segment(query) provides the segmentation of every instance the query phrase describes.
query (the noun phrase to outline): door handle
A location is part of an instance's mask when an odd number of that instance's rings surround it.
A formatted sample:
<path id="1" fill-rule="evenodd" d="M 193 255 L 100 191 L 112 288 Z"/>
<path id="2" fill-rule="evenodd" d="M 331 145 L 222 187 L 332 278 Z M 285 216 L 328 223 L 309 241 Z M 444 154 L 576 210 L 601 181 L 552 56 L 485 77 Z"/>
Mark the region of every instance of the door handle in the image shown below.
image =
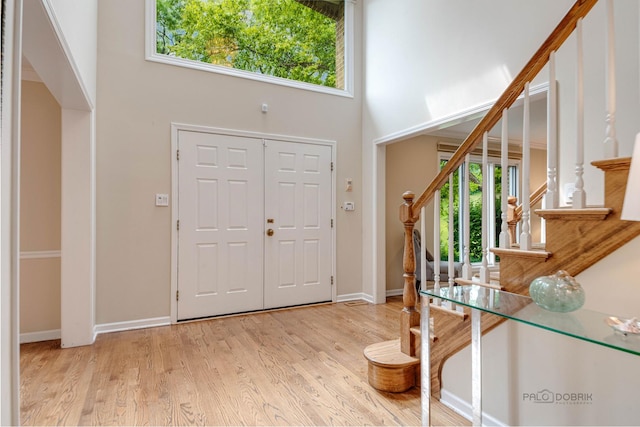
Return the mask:
<path id="1" fill-rule="evenodd" d="M 266 234 L 269 236 L 273 236 L 274 234 L 274 230 L 270 228 L 270 229 L 267 230 Z"/>

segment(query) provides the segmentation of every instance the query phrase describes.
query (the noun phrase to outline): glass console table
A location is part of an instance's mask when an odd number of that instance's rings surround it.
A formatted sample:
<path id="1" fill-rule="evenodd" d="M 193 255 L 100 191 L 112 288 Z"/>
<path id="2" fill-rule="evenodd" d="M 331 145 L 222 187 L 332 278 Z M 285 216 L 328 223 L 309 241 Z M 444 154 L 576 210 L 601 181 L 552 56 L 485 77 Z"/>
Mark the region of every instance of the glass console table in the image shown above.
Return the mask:
<path id="1" fill-rule="evenodd" d="M 483 287 L 476 285 L 465 286 L 443 287 L 438 290 L 431 289 L 419 291 L 422 297 L 421 312 L 421 319 L 430 319 L 430 307 L 426 301 L 438 302 L 444 306 L 453 305 L 471 308 L 471 319 L 472 389 L 473 425 L 482 425 L 481 374 L 481 313 L 485 312 L 554 332 L 640 356 L 640 336 L 628 336 L 616 331 L 604 321 L 611 315 L 585 309 L 581 309 L 568 313 L 556 313 L 545 310 L 536 305 L 530 297 Z M 429 322 L 421 321 L 422 340 L 421 365 L 428 368 L 421 370 L 422 425 L 430 425 L 430 398 L 431 394 L 430 373 L 430 339 L 425 339 L 429 334 Z"/>

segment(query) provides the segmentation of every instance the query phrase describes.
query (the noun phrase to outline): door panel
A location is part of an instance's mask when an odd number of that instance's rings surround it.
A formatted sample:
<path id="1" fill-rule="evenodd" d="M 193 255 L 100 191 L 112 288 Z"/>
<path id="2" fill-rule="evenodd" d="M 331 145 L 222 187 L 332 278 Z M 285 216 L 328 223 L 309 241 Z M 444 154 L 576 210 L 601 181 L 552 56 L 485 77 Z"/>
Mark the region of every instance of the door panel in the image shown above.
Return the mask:
<path id="1" fill-rule="evenodd" d="M 267 219 L 273 219 L 273 223 L 265 222 L 265 226 L 274 230 L 274 235 L 265 237 L 265 309 L 325 301 L 332 299 L 331 278 L 332 241 L 331 236 L 331 146 L 304 144 L 267 140 L 265 148 L 265 214 Z"/>
<path id="2" fill-rule="evenodd" d="M 261 309 L 263 305 L 263 150 L 261 140 L 256 139 L 180 130 L 178 134 L 178 146 L 180 153 L 178 180 L 179 184 L 178 205 L 180 224 L 178 235 L 178 281 L 179 297 L 177 318 L 181 320 Z"/>

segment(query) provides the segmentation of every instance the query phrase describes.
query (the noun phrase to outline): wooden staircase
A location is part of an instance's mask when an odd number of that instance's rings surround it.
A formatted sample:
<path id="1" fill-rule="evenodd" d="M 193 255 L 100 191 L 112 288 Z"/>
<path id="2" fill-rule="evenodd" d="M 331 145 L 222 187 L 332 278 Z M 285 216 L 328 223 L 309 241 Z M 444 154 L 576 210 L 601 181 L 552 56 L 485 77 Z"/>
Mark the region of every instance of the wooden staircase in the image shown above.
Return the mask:
<path id="1" fill-rule="evenodd" d="M 547 242 L 544 251 L 521 251 L 513 249 L 492 249 L 500 257 L 501 263 L 501 284 L 508 291 L 522 293 L 522 284 L 528 284 L 535 278 L 562 269 L 575 276 L 604 257 L 640 234 L 640 222 L 624 221 L 620 219 L 630 163 L 630 158 L 615 158 L 591 163 L 605 173 L 605 207 L 595 207 L 583 209 L 572 209 L 566 208 L 535 211 L 546 220 Z"/>
<path id="2" fill-rule="evenodd" d="M 574 195 L 575 208 L 557 208 L 557 158 L 552 162 L 548 160 L 548 188 L 539 189 L 531 196 L 538 199 L 547 191 L 552 197 L 545 198 L 554 208 L 535 211 L 545 220 L 546 242 L 543 248 L 532 244 L 528 232 L 529 202 L 524 209 L 523 218 L 522 248 L 511 246 L 507 233 L 509 226 L 515 229 L 515 223 L 507 224 L 507 197 L 503 195 L 500 247 L 490 250 L 501 259 L 499 277 L 488 277 L 484 254 L 482 275 L 487 286 L 527 296 L 529 284 L 534 278 L 564 270 L 575 276 L 636 237 L 640 236 L 640 223 L 620 220 L 631 158 L 611 158 L 591 163 L 605 173 L 605 206 L 580 208 L 584 204 L 585 196 L 582 179 L 582 163 L 576 166 L 576 191 Z M 400 317 L 400 339 L 372 344 L 363 351 L 368 362 L 369 383 L 380 391 L 401 392 L 420 384 L 420 315 L 417 308 L 418 300 L 415 285 L 415 256 L 412 235 L 414 226 L 420 217 L 420 211 L 432 198 L 438 200 L 440 191 L 458 167 L 469 164 L 469 155 L 482 140 L 483 148 L 483 168 L 486 164 L 487 134 L 501 119 L 504 126 L 508 111 L 520 94 L 524 93 L 525 107 L 528 102 L 528 84 L 548 63 L 551 70 L 555 52 L 577 28 L 581 33 L 582 20 L 598 0 L 577 0 L 555 29 L 505 91 L 464 141 L 438 174 L 419 197 L 410 192 L 403 194 L 404 204 L 400 206 L 400 216 L 405 231 L 403 265 L 404 272 L 403 309 Z M 422 296 L 422 304 L 430 303 L 431 356 L 431 394 L 439 399 L 441 388 L 441 375 L 444 361 L 471 343 L 471 327 L 468 312 L 435 304 Z M 482 312 L 482 334 L 499 325 L 504 319 Z M 528 141 L 525 135 L 523 143 L 524 182 L 528 181 Z M 507 137 L 503 126 L 501 169 L 507 169 Z M 457 284 L 468 284 L 471 280 L 467 256 L 465 278 L 456 278 Z M 557 151 L 556 139 L 550 137 L 549 144 L 554 144 L 547 152 Z M 555 85 L 551 85 L 550 98 L 556 99 Z M 507 188 L 505 174 L 500 188 Z M 557 134 L 557 128 L 551 128 L 549 135 Z M 463 244 L 468 255 L 469 241 Z M 511 204 L 511 213 L 517 212 Z M 581 147 L 582 139 L 575 144 Z"/>
<path id="3" fill-rule="evenodd" d="M 536 277 L 552 274 L 563 268 L 572 275 L 576 275 L 636 237 L 640 236 L 640 222 L 622 221 L 620 216 L 631 158 L 617 158 L 592 163 L 605 172 L 605 202 L 608 207 L 598 207 L 576 210 L 567 208 L 535 211 L 547 221 L 547 242 L 545 248 L 527 251 L 516 249 L 492 249 L 500 258 L 500 282 L 494 277 L 489 286 L 495 289 L 501 287 L 507 291 L 527 295 L 530 282 Z M 420 384 L 420 327 L 414 326 L 409 329 L 416 344 L 414 355 L 402 353 L 399 339 L 375 344 L 366 348 L 364 353 L 369 365 L 369 383 L 379 391 L 402 392 Z M 467 311 L 454 311 L 431 303 L 431 386 L 432 396 L 440 398 L 442 368 L 447 359 L 471 343 L 471 327 Z M 481 322 L 483 334 L 501 324 L 505 319 L 483 313 Z M 456 278 L 458 284 L 468 284 L 472 281 Z"/>

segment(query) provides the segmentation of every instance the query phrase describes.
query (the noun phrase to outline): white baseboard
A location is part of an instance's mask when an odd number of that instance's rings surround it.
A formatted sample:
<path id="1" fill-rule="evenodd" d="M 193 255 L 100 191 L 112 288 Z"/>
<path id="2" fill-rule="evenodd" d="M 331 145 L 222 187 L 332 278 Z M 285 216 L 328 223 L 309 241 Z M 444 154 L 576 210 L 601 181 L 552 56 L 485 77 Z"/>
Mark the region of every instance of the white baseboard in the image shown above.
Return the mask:
<path id="1" fill-rule="evenodd" d="M 370 303 L 373 303 L 373 297 L 370 295 L 363 293 L 355 293 L 351 294 L 346 294 L 337 296 L 337 302 L 344 302 L 358 300 L 364 300 Z"/>
<path id="2" fill-rule="evenodd" d="M 399 288 L 395 289 L 390 289 L 386 290 L 386 295 L 387 297 L 394 296 L 403 295 L 403 288 Z"/>
<path id="3" fill-rule="evenodd" d="M 24 333 L 20 333 L 20 344 L 26 343 L 30 343 L 44 341 L 59 339 L 61 338 L 61 332 L 60 328 L 55 330 L 41 331 L 36 332 Z"/>
<path id="4" fill-rule="evenodd" d="M 373 303 L 373 296 L 363 293 L 355 293 L 353 294 L 349 294 L 341 295 L 337 297 L 337 302 L 343 302 L 355 300 L 364 300 L 368 302 Z M 403 289 L 401 288 L 396 289 L 386 290 L 385 297 L 395 296 L 399 296 L 403 295 Z"/>
<path id="5" fill-rule="evenodd" d="M 106 333 L 139 329 L 146 328 L 171 325 L 170 316 L 165 316 L 161 317 L 146 319 L 142 319 L 130 321 L 108 323 L 96 325 L 94 329 L 95 335 Z"/>
<path id="6" fill-rule="evenodd" d="M 471 421 L 473 411 L 470 403 L 460 398 L 460 397 L 449 392 L 445 389 L 441 389 L 441 395 L 440 402 L 462 416 Z M 493 426 L 506 427 L 509 425 L 502 422 L 483 411 L 482 416 L 482 426 Z"/>

